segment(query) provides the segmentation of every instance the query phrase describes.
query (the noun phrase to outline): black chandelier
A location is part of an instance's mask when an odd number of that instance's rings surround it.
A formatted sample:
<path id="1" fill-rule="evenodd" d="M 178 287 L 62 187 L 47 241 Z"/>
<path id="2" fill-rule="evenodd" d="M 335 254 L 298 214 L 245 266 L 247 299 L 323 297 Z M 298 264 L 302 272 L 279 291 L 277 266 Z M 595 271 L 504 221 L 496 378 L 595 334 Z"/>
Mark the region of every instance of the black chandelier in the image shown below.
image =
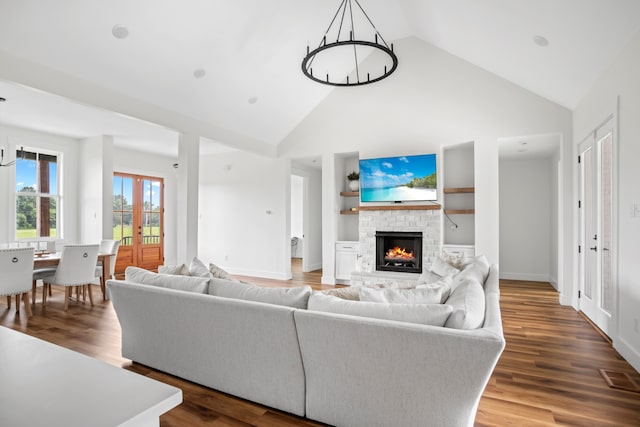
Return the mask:
<path id="1" fill-rule="evenodd" d="M 334 86 L 356 86 L 370 84 L 381 80 L 389 76 L 397 69 L 398 59 L 393 50 L 393 43 L 389 46 L 362 7 L 358 0 L 342 0 L 340 5 L 324 35 L 318 47 L 312 51 L 307 45 L 307 53 L 302 62 L 302 71 L 308 78 L 319 83 Z M 361 12 L 361 19 L 366 18 L 364 22 L 369 24 L 373 30 L 374 41 L 357 39 L 354 26 L 354 11 L 352 2 L 356 4 Z M 361 51 L 361 57 L 363 48 L 370 53 L 370 67 L 362 70 L 358 60 L 358 47 Z M 320 72 L 316 76 L 314 72 L 313 63 Z M 354 52 L 344 51 L 347 47 Z M 335 23 L 340 15 L 339 24 Z M 327 38 L 336 42 L 327 42 Z M 345 17 L 350 23 L 345 24 Z M 341 36 L 349 38 L 341 40 Z M 334 70 L 331 74 L 328 69 Z"/>

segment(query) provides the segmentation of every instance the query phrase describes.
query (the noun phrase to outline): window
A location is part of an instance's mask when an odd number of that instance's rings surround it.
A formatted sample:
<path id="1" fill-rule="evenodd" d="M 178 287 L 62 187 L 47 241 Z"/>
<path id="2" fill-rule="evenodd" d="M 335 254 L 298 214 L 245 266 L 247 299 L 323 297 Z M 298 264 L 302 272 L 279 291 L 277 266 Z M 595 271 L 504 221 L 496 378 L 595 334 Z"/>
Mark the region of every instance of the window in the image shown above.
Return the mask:
<path id="1" fill-rule="evenodd" d="M 17 151 L 16 158 L 16 239 L 51 238 L 60 237 L 58 226 L 60 199 L 58 184 L 58 155 L 41 153 L 28 149 Z"/>

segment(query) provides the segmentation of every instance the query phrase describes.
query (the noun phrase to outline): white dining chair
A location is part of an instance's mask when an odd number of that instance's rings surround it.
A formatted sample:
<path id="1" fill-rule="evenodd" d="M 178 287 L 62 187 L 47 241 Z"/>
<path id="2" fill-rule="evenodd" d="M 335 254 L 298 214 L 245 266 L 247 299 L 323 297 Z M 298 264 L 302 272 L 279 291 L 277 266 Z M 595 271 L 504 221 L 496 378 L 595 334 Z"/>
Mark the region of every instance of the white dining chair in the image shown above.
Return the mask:
<path id="1" fill-rule="evenodd" d="M 53 285 L 65 286 L 64 312 L 68 310 L 68 302 L 71 295 L 72 286 L 81 286 L 83 290 L 88 290 L 91 306 L 93 306 L 93 298 L 90 284 L 100 285 L 100 278 L 96 276 L 95 272 L 97 261 L 99 245 L 64 245 L 60 260 L 55 273 L 47 275 L 42 278 L 45 288 L 50 288 Z M 43 306 L 46 306 L 47 294 L 46 289 L 43 289 Z"/>
<path id="2" fill-rule="evenodd" d="M 32 279 L 34 259 L 34 248 L 28 247 L 29 248 L 11 249 L 4 249 L 0 250 L 0 270 L 2 273 L 2 278 L 0 281 L 0 296 L 7 296 L 7 301 L 8 309 L 11 309 L 11 296 L 16 295 L 16 311 L 19 311 L 19 301 L 21 296 L 28 317 L 32 316 L 31 306 L 29 302 L 29 293 L 32 288 Z"/>
<path id="3" fill-rule="evenodd" d="M 110 259 L 108 275 L 109 279 L 115 279 L 115 266 L 117 258 L 117 254 L 120 246 L 120 241 L 116 240 L 102 240 L 99 250 L 99 254 L 111 254 Z M 100 283 L 101 289 L 103 296 L 103 300 L 107 299 L 106 298 L 106 288 L 103 273 L 103 268 L 102 262 L 98 262 L 95 272 L 96 276 L 100 277 Z"/>

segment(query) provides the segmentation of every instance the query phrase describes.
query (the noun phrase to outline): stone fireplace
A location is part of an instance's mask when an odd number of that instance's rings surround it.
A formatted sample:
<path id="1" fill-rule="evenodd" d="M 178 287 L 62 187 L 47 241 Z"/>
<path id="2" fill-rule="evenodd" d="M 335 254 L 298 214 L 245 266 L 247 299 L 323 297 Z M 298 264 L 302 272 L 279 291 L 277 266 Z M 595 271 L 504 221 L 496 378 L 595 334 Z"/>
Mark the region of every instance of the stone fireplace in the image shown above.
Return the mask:
<path id="1" fill-rule="evenodd" d="M 399 284 L 415 282 L 420 277 L 420 273 L 429 267 L 440 253 L 441 247 L 441 211 L 438 206 L 407 206 L 403 208 L 372 210 L 362 208 L 359 213 L 359 242 L 360 251 L 358 261 L 358 271 L 352 274 L 351 285 L 390 283 Z M 422 233 L 422 240 L 419 255 L 414 250 L 414 255 L 421 257 L 421 271 L 417 272 L 380 270 L 376 268 L 377 250 L 377 239 L 376 234 L 382 232 Z"/>
<path id="2" fill-rule="evenodd" d="M 376 231 L 376 271 L 390 271 L 410 273 L 422 273 L 422 232 Z"/>

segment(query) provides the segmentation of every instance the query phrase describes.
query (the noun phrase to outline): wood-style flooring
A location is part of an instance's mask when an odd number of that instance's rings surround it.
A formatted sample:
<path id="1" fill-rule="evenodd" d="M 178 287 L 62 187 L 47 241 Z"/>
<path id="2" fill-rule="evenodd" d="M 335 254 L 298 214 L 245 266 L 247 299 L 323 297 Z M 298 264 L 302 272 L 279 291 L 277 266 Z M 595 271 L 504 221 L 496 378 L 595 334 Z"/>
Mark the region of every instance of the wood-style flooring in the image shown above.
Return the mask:
<path id="1" fill-rule="evenodd" d="M 476 426 L 536 426 L 559 425 L 586 426 L 640 426 L 640 394 L 609 388 L 597 370 L 603 368 L 627 373 L 640 383 L 640 376 L 582 316 L 573 309 L 558 305 L 558 293 L 547 283 L 501 280 L 501 302 L 506 348 L 482 397 L 476 420 Z M 39 297 L 32 317 L 27 320 L 23 312 L 16 316 L 15 305 L 7 311 L 5 298 L 0 299 L 0 324 L 178 387 L 183 390 L 184 403 L 161 417 L 161 427 L 201 426 L 316 426 L 320 424 L 224 394 L 123 359 L 120 354 L 120 328 L 111 304 L 97 299 L 93 308 L 87 303 L 70 302 L 68 314 L 63 311 L 63 291 L 55 290 L 46 308 L 42 308 Z M 288 281 L 248 278 L 242 278 L 264 286 L 297 286 L 308 284 L 317 289 L 330 287 L 320 285 L 321 272 L 301 273 L 299 263 L 294 263 L 293 280 Z"/>

